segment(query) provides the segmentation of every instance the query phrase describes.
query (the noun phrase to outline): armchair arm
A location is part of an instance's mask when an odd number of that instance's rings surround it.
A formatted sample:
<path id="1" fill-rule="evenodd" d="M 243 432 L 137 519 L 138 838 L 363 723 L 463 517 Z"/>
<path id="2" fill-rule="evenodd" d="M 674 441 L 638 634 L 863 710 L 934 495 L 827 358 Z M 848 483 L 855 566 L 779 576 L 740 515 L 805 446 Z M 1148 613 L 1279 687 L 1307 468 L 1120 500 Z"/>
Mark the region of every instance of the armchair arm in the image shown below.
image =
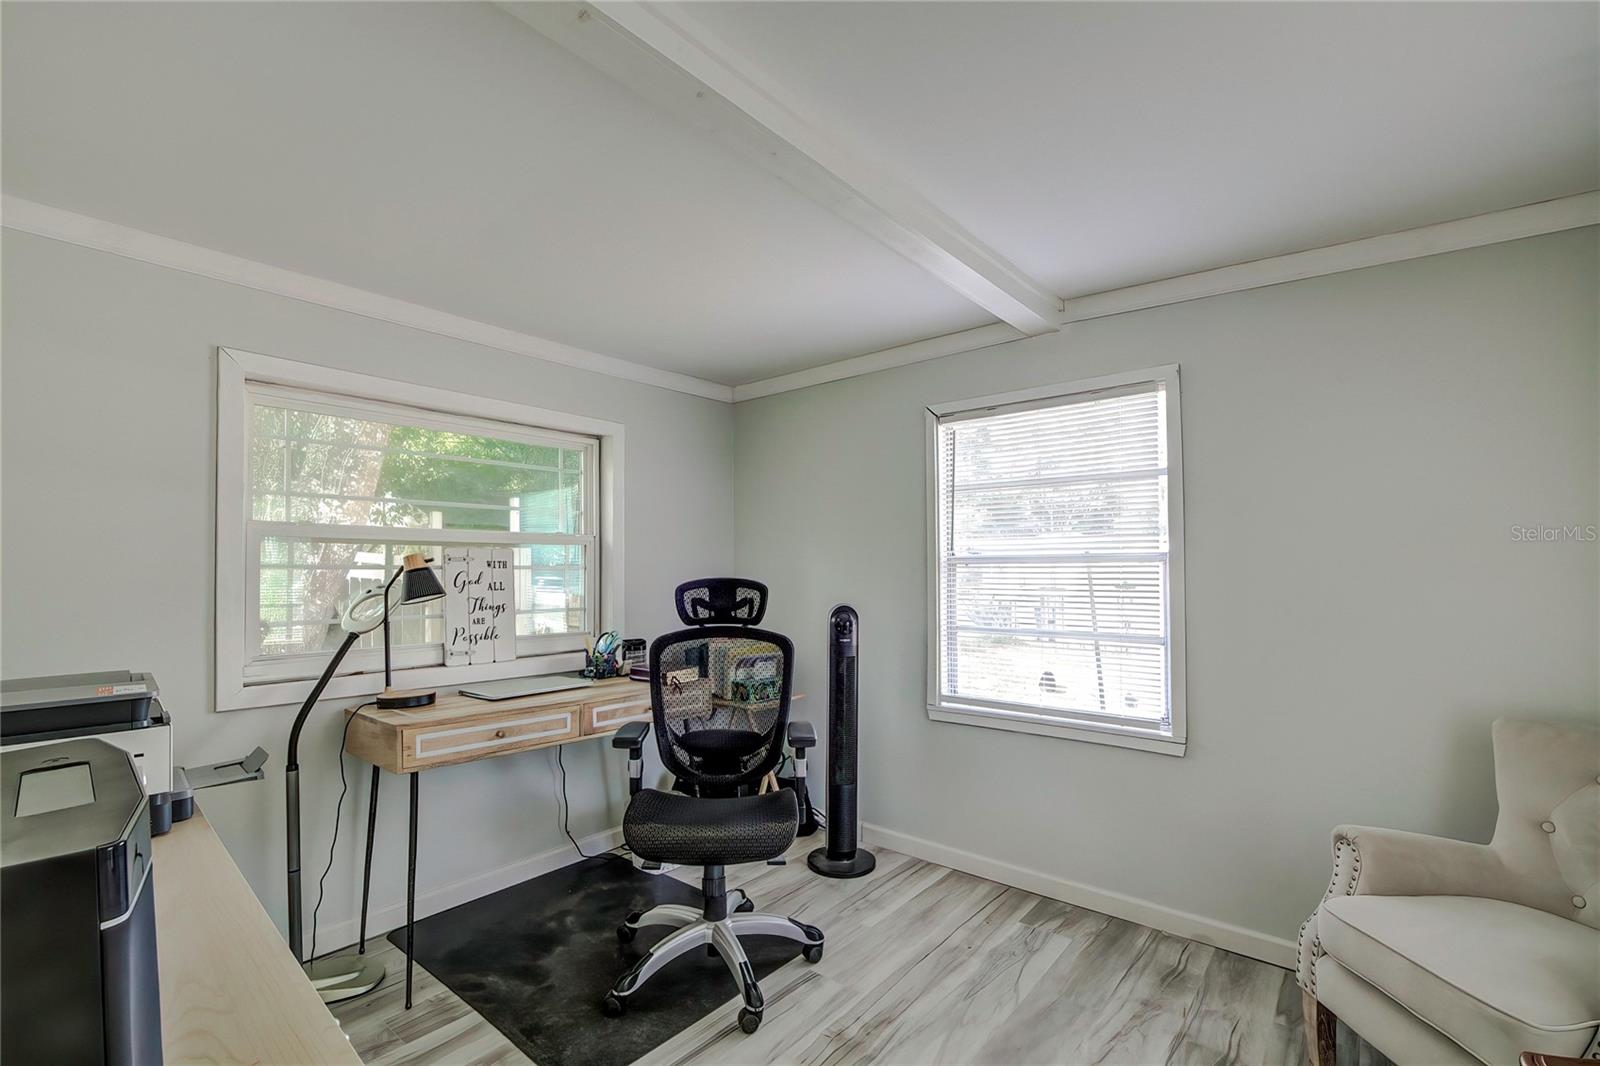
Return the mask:
<path id="1" fill-rule="evenodd" d="M 790 747 L 795 750 L 797 757 L 803 758 L 805 750 L 816 745 L 817 739 L 814 727 L 811 722 L 792 720 L 788 723 L 787 732 L 787 740 Z"/>
<path id="2" fill-rule="evenodd" d="M 629 752 L 628 761 L 629 785 L 630 796 L 638 793 L 642 787 L 642 769 L 643 747 L 650 728 L 649 724 L 644 722 L 630 722 L 625 724 L 613 734 L 611 744 L 614 749 L 625 749 Z"/>
<path id="3" fill-rule="evenodd" d="M 1393 829 L 1358 826 L 1337 826 L 1333 838 L 1336 861 L 1342 845 L 1350 851 L 1348 886 L 1340 895 L 1449 895 L 1496 896 L 1495 889 L 1506 881 L 1506 871 L 1500 855 L 1490 846 Z"/>
<path id="4" fill-rule="evenodd" d="M 1346 825 L 1335 828 L 1332 838 L 1334 870 L 1323 900 L 1349 895 L 1465 895 L 1507 898 L 1496 890 L 1510 888 L 1502 860 L 1491 846 L 1385 828 Z M 1322 953 L 1315 911 L 1302 926 L 1298 940 L 1297 977 L 1301 988 L 1315 995 L 1315 961 Z"/>

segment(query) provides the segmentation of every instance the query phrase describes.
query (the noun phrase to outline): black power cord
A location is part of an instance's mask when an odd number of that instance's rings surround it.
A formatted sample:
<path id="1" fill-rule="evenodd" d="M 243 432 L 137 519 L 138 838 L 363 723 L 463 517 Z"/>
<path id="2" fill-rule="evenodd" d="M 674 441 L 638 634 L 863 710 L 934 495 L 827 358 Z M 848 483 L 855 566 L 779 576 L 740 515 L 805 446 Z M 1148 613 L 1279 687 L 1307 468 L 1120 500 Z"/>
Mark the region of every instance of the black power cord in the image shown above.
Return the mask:
<path id="1" fill-rule="evenodd" d="M 327 860 L 323 873 L 319 878 L 317 902 L 313 911 L 311 939 L 310 961 L 316 961 L 317 927 L 318 915 L 323 901 L 326 878 L 331 870 L 338 838 L 343 803 L 348 790 L 348 782 L 345 771 L 344 756 L 349 729 L 358 711 L 375 704 L 369 702 L 359 706 L 347 716 L 341 738 L 339 753 L 339 762 L 341 789 L 336 806 L 334 829 Z"/>
<path id="2" fill-rule="evenodd" d="M 324 870 L 318 880 L 318 898 L 313 910 L 310 960 L 316 960 L 318 919 L 325 892 L 325 882 L 333 864 L 341 820 L 343 802 L 348 792 L 348 781 L 345 769 L 344 758 L 349 729 L 356 713 L 347 716 L 341 738 L 339 762 L 341 789 L 336 805 L 334 830 Z M 582 858 L 603 858 L 633 864 L 626 856 L 613 851 L 592 855 L 583 851 L 570 829 L 570 810 L 567 792 L 567 779 L 562 754 L 564 745 L 555 745 L 559 774 L 562 830 Z M 357 712 L 374 704 L 370 702 L 356 707 Z M 629 851 L 624 844 L 622 850 Z"/>
<path id="3" fill-rule="evenodd" d="M 570 829 L 569 820 L 570 808 L 567 793 L 567 783 L 563 757 L 563 745 L 555 745 L 555 752 L 559 771 L 560 793 L 560 803 L 563 831 L 579 855 L 586 859 L 601 858 L 625 862 L 631 867 L 633 863 L 627 857 L 612 851 L 591 855 L 583 851 Z M 622 850 L 627 850 L 625 844 Z"/>

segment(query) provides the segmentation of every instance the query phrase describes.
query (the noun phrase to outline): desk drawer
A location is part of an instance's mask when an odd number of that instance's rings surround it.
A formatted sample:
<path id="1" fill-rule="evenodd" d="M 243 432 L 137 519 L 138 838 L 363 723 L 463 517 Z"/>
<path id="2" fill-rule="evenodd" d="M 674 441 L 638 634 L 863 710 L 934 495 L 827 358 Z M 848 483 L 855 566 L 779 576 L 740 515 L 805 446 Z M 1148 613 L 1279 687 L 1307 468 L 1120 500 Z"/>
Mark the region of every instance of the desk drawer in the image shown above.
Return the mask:
<path id="1" fill-rule="evenodd" d="M 627 722 L 636 721 L 648 721 L 651 717 L 651 699 L 648 688 L 644 687 L 642 691 L 625 695 L 619 694 L 607 699 L 588 701 L 583 704 L 580 713 L 582 736 L 614 731 Z"/>
<path id="2" fill-rule="evenodd" d="M 579 736 L 577 707 L 565 706 L 554 708 L 537 708 L 487 721 L 480 721 L 466 725 L 422 727 L 405 730 L 403 739 L 402 762 L 407 769 L 472 760 L 521 750 Z"/>

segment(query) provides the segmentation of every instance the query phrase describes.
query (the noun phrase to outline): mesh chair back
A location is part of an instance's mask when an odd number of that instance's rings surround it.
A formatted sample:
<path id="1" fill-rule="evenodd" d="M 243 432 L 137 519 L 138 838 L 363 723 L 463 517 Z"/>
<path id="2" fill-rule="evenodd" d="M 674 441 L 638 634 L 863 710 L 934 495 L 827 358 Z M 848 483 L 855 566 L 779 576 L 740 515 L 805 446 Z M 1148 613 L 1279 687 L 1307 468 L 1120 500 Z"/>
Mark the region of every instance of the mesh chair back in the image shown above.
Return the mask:
<path id="1" fill-rule="evenodd" d="M 740 579 L 707 579 L 680 586 L 676 598 L 680 615 L 695 627 L 660 636 L 650 647 L 653 716 L 658 746 L 667 769 L 690 791 L 698 795 L 731 795 L 755 785 L 781 761 L 783 740 L 788 719 L 794 654 L 792 642 L 783 635 L 753 628 L 766 609 L 766 586 Z"/>

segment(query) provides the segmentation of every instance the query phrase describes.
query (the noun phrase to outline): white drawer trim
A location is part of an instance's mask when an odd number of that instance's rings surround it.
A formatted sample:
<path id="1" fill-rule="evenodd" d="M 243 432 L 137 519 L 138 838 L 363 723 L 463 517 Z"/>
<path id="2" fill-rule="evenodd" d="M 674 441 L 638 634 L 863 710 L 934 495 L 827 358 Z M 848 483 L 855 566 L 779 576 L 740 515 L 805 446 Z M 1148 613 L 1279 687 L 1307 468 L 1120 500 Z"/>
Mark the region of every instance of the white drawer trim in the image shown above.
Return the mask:
<path id="1" fill-rule="evenodd" d="M 568 732 L 572 730 L 572 711 L 561 711 L 498 722 L 480 722 L 473 725 L 444 730 L 419 731 L 414 738 L 414 757 L 418 760 L 528 741 Z M 424 742 L 464 734 L 477 733 L 487 729 L 506 729 L 546 722 L 559 723 L 551 728 L 525 733 L 515 737 L 498 737 L 441 748 L 435 748 L 425 752 L 423 748 Z"/>

